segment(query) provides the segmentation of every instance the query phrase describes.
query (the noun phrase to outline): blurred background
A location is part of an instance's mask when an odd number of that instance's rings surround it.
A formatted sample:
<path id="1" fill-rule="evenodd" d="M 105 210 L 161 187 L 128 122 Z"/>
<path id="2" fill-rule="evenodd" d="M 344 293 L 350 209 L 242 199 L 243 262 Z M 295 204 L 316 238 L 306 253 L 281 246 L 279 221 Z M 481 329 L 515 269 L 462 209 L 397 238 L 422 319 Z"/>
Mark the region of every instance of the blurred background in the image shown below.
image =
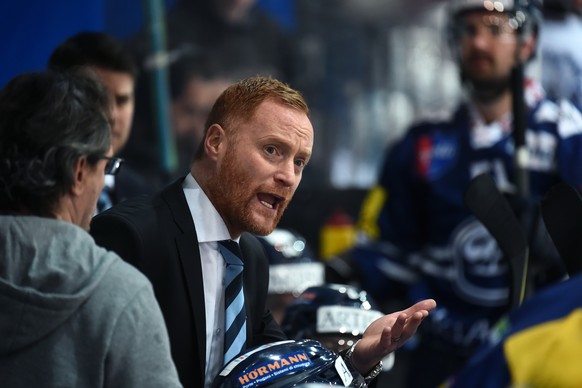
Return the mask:
<path id="1" fill-rule="evenodd" d="M 351 223 L 356 219 L 361 201 L 367 189 L 374 184 L 386 147 L 399 137 L 410 123 L 424 115 L 447 109 L 454 105 L 459 92 L 459 83 L 455 64 L 450 60 L 442 27 L 444 19 L 443 0 L 257 0 L 253 5 L 269 18 L 292 43 L 292 55 L 285 56 L 291 72 L 281 77 L 303 92 L 311 108 L 316 137 L 314 154 L 295 199 L 285 215 L 281 226 L 290 227 L 301 232 L 315 249 L 320 250 L 321 233 L 327 222 Z M 20 72 L 44 69 L 51 51 L 66 38 L 81 31 L 106 31 L 136 49 L 136 36 L 164 46 L 166 30 L 175 27 L 173 19 L 164 24 L 163 19 L 180 3 L 226 2 L 252 4 L 255 0 L 127 0 L 122 2 L 113 0 L 49 1 L 32 0 L 27 2 L 3 2 L 4 12 L 0 12 L 0 87 Z M 135 123 L 139 123 L 140 112 L 150 111 L 149 100 L 137 100 Z M 246 54 L 244 46 L 239 54 L 231 54 L 224 60 L 236 63 Z M 209 22 L 208 33 L 212 37 L 220 27 Z M 291 51 L 284 47 L 276 47 L 277 51 Z M 182 20 L 190 20 L 189 16 L 182 13 Z M 157 41 L 151 32 L 158 32 Z M 196 18 L 192 16 L 192 25 L 196 24 Z M 291 54 L 278 52 L 273 55 Z M 158 158 L 157 163 L 166 163 Z"/>

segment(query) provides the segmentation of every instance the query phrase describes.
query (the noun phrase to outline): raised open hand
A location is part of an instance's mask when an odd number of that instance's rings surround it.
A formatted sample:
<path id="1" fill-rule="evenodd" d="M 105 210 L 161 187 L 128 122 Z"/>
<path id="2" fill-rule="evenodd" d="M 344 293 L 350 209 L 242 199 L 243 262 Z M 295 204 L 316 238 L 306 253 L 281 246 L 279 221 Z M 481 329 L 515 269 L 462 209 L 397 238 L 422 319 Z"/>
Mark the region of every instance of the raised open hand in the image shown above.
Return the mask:
<path id="1" fill-rule="evenodd" d="M 362 338 L 357 344 L 353 351 L 351 364 L 364 375 L 376 365 L 381 360 L 389 354 L 397 349 L 414 335 L 422 322 L 436 306 L 436 302 L 432 299 L 427 299 L 421 301 L 406 309 L 385 315 L 372 322 L 365 331 Z"/>

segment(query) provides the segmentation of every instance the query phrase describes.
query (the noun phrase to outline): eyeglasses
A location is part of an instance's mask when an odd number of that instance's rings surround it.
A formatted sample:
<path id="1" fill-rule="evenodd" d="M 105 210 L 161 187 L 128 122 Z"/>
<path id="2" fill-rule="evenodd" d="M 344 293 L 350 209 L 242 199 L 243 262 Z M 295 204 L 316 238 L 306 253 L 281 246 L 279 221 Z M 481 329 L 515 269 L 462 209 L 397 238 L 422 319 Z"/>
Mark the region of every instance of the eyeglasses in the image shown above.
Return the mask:
<path id="1" fill-rule="evenodd" d="M 107 160 L 107 162 L 105 168 L 105 174 L 108 175 L 115 175 L 118 173 L 121 166 L 124 161 L 124 159 L 116 157 L 111 157 L 103 156 L 99 158 Z"/>

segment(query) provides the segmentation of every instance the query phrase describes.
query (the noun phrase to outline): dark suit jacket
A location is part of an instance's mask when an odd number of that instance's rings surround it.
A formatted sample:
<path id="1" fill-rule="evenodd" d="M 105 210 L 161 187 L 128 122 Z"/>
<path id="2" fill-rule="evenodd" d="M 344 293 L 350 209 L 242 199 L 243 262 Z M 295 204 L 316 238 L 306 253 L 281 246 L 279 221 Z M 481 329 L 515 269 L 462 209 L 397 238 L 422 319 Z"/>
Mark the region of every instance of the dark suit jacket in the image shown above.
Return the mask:
<path id="1" fill-rule="evenodd" d="M 169 333 L 172 355 L 182 383 L 186 387 L 204 387 L 206 331 L 202 271 L 196 231 L 182 188 L 183 177 L 152 197 L 140 196 L 127 200 L 94 217 L 91 226 L 91 233 L 99 245 L 116 252 L 124 259 L 142 271 L 152 282 L 157 299 L 161 307 Z M 268 260 L 259 241 L 251 234 L 243 234 L 240 243 L 245 265 L 243 277 L 247 318 L 247 346 L 250 347 L 287 338 L 266 308 L 266 300 L 268 288 Z"/>
<path id="2" fill-rule="evenodd" d="M 148 183 L 144 177 L 126 163 L 124 163 L 115 177 L 115 187 L 111 195 L 113 204 L 116 204 L 125 200 L 140 195 L 145 194 L 152 195 L 155 191 L 155 185 L 148 184 Z"/>

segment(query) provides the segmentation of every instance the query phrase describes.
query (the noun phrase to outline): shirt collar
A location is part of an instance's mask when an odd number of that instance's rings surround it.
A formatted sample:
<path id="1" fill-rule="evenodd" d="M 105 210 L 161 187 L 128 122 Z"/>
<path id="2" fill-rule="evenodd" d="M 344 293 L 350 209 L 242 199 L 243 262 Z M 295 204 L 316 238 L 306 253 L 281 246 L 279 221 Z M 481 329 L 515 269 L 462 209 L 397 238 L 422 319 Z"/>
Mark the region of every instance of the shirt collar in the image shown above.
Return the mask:
<path id="1" fill-rule="evenodd" d="M 188 174 L 185 179 L 182 186 L 195 227 L 198 241 L 201 243 L 226 240 L 231 238 L 227 228 L 222 218 L 198 183 L 192 175 Z M 237 242 L 241 238 L 236 238 Z"/>

